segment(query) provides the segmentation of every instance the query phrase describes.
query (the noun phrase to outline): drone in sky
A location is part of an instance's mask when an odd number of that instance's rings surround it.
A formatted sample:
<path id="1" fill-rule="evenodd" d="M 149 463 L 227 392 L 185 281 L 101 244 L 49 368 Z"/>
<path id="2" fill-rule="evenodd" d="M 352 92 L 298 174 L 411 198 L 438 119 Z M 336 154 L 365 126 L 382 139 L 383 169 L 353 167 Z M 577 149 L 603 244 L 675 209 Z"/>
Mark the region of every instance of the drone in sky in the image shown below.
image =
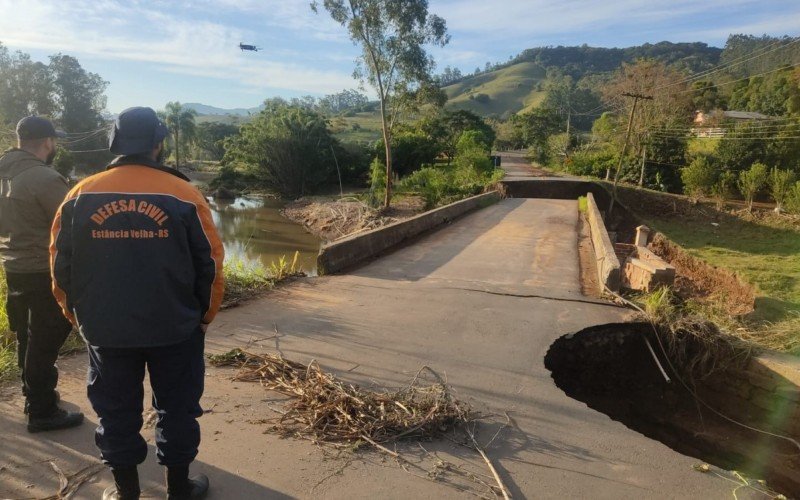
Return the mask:
<path id="1" fill-rule="evenodd" d="M 240 42 L 239 47 L 241 51 L 251 51 L 256 52 L 262 49 L 254 45 L 241 43 Z"/>

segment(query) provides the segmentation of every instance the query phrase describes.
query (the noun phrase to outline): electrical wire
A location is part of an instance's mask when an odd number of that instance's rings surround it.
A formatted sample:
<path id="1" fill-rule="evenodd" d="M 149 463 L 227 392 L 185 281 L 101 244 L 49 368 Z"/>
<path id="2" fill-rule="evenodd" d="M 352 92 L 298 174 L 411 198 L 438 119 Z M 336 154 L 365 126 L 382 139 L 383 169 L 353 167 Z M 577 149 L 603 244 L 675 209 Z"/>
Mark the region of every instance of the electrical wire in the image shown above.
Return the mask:
<path id="1" fill-rule="evenodd" d="M 793 444 L 800 452 L 800 442 L 788 436 L 778 434 L 753 427 L 738 421 L 722 413 L 703 400 L 685 381 L 672 363 L 660 336 L 656 325 L 643 309 L 634 303 L 626 299 L 617 293 L 611 290 L 604 284 L 604 288 L 612 295 L 623 303 L 645 315 L 647 317 L 663 356 L 675 377 L 692 396 L 696 401 L 718 416 L 734 424 L 752 431 L 787 441 Z M 663 368 L 659 361 L 657 364 L 663 374 Z M 653 355 L 652 348 L 648 341 L 648 345 Z"/>
<path id="2" fill-rule="evenodd" d="M 107 152 L 110 150 L 107 148 L 100 148 L 102 149 L 85 150 L 81 150 L 77 151 L 65 150 L 71 153 L 87 153 L 100 152 L 102 151 Z"/>
<path id="3" fill-rule="evenodd" d="M 697 80 L 701 78 L 705 78 L 712 74 L 740 65 L 751 60 L 790 46 L 793 44 L 800 42 L 800 37 L 797 37 L 784 44 L 785 40 L 779 40 L 757 50 L 752 53 L 743 56 L 723 64 L 718 65 L 707 70 L 702 71 L 690 76 L 683 80 L 669 84 L 654 88 L 653 90 L 657 90 L 670 87 Z M 764 52 L 758 52 L 778 44 L 782 44 L 781 46 Z"/>

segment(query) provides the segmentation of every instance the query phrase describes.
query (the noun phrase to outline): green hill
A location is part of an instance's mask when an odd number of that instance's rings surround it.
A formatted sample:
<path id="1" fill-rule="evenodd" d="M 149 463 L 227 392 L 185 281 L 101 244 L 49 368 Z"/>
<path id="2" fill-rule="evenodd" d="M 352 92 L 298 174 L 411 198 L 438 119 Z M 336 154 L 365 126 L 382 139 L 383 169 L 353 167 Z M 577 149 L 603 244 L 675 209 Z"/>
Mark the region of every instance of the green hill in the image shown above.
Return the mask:
<path id="1" fill-rule="evenodd" d="M 537 105 L 545 95 L 541 90 L 541 84 L 546 77 L 546 70 L 541 66 L 532 62 L 522 62 L 501 69 L 464 78 L 459 82 L 443 88 L 449 99 L 447 104 L 448 108 L 468 110 L 484 116 L 494 115 L 499 116 L 507 115 Z"/>
<path id="2" fill-rule="evenodd" d="M 587 45 L 566 47 L 539 47 L 525 50 L 510 62 L 495 65 L 492 71 L 466 76 L 443 88 L 449 99 L 447 106 L 452 109 L 465 109 L 484 116 L 506 117 L 511 114 L 537 106 L 545 96 L 542 90 L 548 73 L 567 75 L 577 82 L 584 80 L 584 85 L 591 87 L 598 79 L 603 79 L 625 63 L 631 63 L 640 58 L 652 58 L 690 73 L 706 70 L 718 64 L 722 50 L 699 42 L 691 43 L 660 42 L 625 48 L 592 47 Z"/>

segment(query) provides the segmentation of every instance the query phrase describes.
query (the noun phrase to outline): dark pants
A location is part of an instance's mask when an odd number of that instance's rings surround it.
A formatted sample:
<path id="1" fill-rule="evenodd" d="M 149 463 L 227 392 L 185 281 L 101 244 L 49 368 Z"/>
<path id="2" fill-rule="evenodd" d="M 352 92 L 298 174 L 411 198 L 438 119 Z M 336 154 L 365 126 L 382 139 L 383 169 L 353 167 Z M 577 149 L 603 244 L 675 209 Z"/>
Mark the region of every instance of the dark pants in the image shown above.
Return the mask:
<path id="1" fill-rule="evenodd" d="M 52 293 L 50 276 L 48 272 L 34 273 L 10 273 L 6 272 L 8 291 L 6 306 L 10 330 L 16 333 L 18 345 L 18 364 L 22 372 L 23 390 L 26 396 L 26 409 L 31 417 L 49 416 L 56 409 L 57 399 L 55 391 L 58 379 L 58 372 L 55 366 L 59 351 L 71 330 L 72 326 L 64 316 Z"/>
<path id="2" fill-rule="evenodd" d="M 168 346 L 140 348 L 113 348 L 89 346 L 88 397 L 99 418 L 95 439 L 104 463 L 115 469 L 138 465 L 147 458 L 147 445 L 140 433 L 143 422 L 144 374 L 147 367 L 153 394 L 152 404 L 157 413 L 156 440 L 158 463 L 167 466 L 181 466 L 190 464 L 197 455 L 200 438 L 200 429 L 197 420 L 203 413 L 199 403 L 204 389 L 204 334 L 199 331 L 188 341 Z"/>

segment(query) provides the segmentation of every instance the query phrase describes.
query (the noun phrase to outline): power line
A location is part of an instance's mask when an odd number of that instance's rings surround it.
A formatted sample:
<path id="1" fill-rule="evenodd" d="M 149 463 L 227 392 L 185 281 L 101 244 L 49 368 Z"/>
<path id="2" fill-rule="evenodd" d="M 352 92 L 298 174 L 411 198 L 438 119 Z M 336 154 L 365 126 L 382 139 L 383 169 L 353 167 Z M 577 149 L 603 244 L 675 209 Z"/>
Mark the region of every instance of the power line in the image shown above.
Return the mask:
<path id="1" fill-rule="evenodd" d="M 107 152 L 110 150 L 107 148 L 102 148 L 100 149 L 86 150 L 74 151 L 66 150 L 70 153 L 87 153 L 100 152 L 102 151 Z"/>
<path id="2" fill-rule="evenodd" d="M 704 90 L 715 87 L 720 87 L 730 85 L 742 81 L 773 73 L 780 71 L 784 71 L 792 68 L 800 66 L 800 63 L 792 63 L 794 64 L 784 65 L 775 69 L 757 74 L 744 77 L 739 79 L 721 83 L 711 84 L 705 87 L 680 91 L 664 94 L 661 95 L 676 95 L 691 92 L 695 92 Z"/>
<path id="3" fill-rule="evenodd" d="M 678 85 L 702 78 L 708 77 L 710 75 L 742 64 L 756 58 L 761 57 L 769 53 L 788 47 L 793 44 L 800 42 L 800 36 L 786 43 L 781 39 L 757 50 L 752 53 L 741 56 L 738 58 L 728 62 L 697 73 L 683 80 L 652 89 L 653 91 Z M 765 50 L 777 44 L 783 44 L 771 50 Z M 759 51 L 765 51 L 760 54 Z"/>

